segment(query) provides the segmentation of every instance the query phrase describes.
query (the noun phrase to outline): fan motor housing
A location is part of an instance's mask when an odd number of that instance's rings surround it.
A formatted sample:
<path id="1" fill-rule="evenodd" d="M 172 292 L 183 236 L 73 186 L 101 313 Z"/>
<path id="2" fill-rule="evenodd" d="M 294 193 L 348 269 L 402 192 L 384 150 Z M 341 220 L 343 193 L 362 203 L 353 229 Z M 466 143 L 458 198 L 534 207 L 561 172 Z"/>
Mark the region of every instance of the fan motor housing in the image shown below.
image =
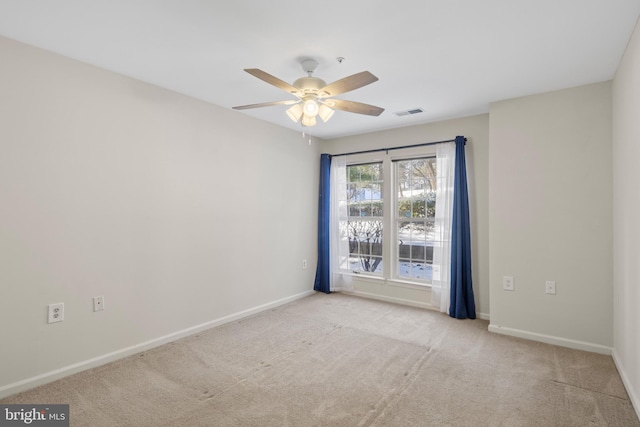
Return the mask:
<path id="1" fill-rule="evenodd" d="M 304 93 L 307 94 L 311 93 L 318 94 L 319 91 L 327 85 L 325 81 L 319 78 L 313 77 L 303 77 L 296 80 L 292 85 Z"/>

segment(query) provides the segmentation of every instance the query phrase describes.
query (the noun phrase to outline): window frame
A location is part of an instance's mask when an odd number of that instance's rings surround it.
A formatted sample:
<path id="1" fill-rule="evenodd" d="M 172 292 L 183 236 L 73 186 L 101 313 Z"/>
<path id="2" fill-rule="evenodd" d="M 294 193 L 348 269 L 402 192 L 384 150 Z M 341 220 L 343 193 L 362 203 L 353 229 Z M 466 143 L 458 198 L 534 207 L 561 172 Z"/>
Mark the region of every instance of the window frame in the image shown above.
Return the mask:
<path id="1" fill-rule="evenodd" d="M 397 275 L 398 265 L 398 252 L 393 244 L 387 243 L 396 240 L 398 233 L 394 212 L 397 208 L 396 183 L 394 161 L 427 158 L 436 156 L 436 149 L 434 145 L 394 150 L 393 153 L 384 151 L 349 155 L 346 160 L 346 166 L 378 162 L 382 163 L 383 203 L 383 219 L 382 274 L 374 274 L 367 272 L 354 272 L 348 269 L 341 269 L 341 273 L 355 278 L 377 283 L 382 282 L 389 285 L 417 289 L 431 288 L 431 281 L 417 280 Z"/>

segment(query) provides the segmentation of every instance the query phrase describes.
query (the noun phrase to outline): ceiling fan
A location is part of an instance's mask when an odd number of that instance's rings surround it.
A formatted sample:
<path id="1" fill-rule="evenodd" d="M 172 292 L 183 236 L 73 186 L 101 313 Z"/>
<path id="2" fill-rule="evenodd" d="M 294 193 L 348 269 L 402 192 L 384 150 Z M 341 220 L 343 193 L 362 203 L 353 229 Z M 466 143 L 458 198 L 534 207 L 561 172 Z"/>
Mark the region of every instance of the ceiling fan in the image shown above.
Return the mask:
<path id="1" fill-rule="evenodd" d="M 292 85 L 274 76 L 256 68 L 246 69 L 244 71 L 270 84 L 295 96 L 298 99 L 246 105 L 233 107 L 233 109 L 240 110 L 279 105 L 292 105 L 286 112 L 288 116 L 295 122 L 301 121 L 302 126 L 315 126 L 317 115 L 326 123 L 333 114 L 335 109 L 355 113 L 373 116 L 379 116 L 385 109 L 375 106 L 358 102 L 329 98 L 337 95 L 351 91 L 375 82 L 379 79 L 369 72 L 365 71 L 343 78 L 327 85 L 325 81 L 312 75 L 319 63 L 312 59 L 306 59 L 300 62 L 303 69 L 309 76 L 297 79 Z"/>

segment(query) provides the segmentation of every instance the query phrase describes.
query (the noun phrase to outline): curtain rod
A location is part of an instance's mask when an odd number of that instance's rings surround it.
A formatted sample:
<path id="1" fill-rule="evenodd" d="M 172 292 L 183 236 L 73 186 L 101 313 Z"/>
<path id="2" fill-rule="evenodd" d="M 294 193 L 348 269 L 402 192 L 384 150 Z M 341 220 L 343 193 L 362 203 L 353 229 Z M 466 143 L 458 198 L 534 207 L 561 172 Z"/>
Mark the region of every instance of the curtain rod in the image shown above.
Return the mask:
<path id="1" fill-rule="evenodd" d="M 378 152 L 384 151 L 388 153 L 389 151 L 394 150 L 425 146 L 435 145 L 438 144 L 451 142 L 455 142 L 455 138 L 450 140 L 446 140 L 433 142 L 424 143 L 409 145 L 395 147 L 375 149 L 359 151 L 337 154 L 329 155 L 329 157 L 334 157 L 351 155 Z M 465 142 L 468 140 L 465 138 Z"/>

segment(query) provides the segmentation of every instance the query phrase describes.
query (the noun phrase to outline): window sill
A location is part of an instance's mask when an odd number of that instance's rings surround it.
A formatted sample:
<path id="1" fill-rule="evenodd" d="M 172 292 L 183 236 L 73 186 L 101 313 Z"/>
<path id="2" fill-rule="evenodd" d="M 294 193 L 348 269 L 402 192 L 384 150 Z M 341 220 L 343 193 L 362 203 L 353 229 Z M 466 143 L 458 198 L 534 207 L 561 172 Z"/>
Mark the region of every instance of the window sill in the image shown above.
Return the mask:
<path id="1" fill-rule="evenodd" d="M 366 274 L 349 272 L 345 272 L 341 274 L 349 275 L 351 278 L 356 280 L 360 279 L 374 283 L 419 290 L 431 290 L 431 283 L 420 283 L 399 279 L 387 279 L 381 276 L 368 275 Z"/>
<path id="2" fill-rule="evenodd" d="M 380 282 L 384 283 L 386 280 L 385 278 L 381 276 L 371 275 L 359 273 L 349 272 L 345 272 L 347 273 L 341 273 L 349 276 L 353 279 L 363 279 L 369 281 L 380 283 Z"/>
<path id="3" fill-rule="evenodd" d="M 431 289 L 431 283 L 420 283 L 398 279 L 387 279 L 385 283 L 392 286 L 396 286 L 414 289 L 424 290 L 427 289 Z"/>

